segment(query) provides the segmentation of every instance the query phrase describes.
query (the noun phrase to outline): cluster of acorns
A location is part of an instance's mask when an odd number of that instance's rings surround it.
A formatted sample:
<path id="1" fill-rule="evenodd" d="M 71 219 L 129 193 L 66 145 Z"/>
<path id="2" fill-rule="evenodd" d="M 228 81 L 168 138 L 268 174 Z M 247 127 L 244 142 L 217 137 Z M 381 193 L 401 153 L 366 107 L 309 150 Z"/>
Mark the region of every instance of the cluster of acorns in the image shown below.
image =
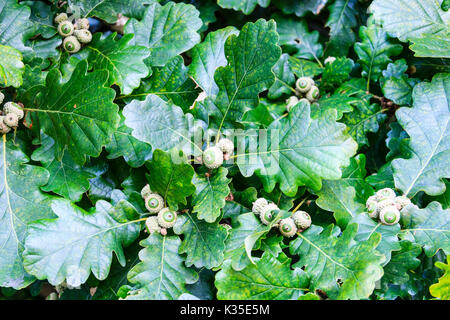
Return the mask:
<path id="1" fill-rule="evenodd" d="M 389 188 L 385 188 L 376 192 L 376 194 L 368 198 L 366 205 L 367 211 L 369 216 L 374 219 L 378 218 L 381 223 L 387 225 L 393 225 L 399 222 L 401 216 L 400 211 L 405 207 L 411 203 L 410 199 L 405 196 L 396 196 L 395 191 Z"/>
<path id="2" fill-rule="evenodd" d="M 173 211 L 166 207 L 164 207 L 164 199 L 158 194 L 152 192 L 148 183 L 141 191 L 141 195 L 145 202 L 145 206 L 148 211 L 152 214 L 157 214 L 157 216 L 151 216 L 146 219 L 146 226 L 149 233 L 159 232 L 163 235 L 167 235 L 167 228 L 172 228 L 177 220 L 177 212 Z"/>
<path id="3" fill-rule="evenodd" d="M 313 103 L 320 96 L 320 92 L 317 86 L 315 86 L 315 81 L 310 77 L 302 77 L 296 80 L 296 96 L 292 96 L 286 100 L 287 104 L 286 108 L 289 113 L 290 109 L 299 102 L 304 99 L 308 101 L 309 103 Z M 298 97 L 301 97 L 300 101 Z"/>
<path id="4" fill-rule="evenodd" d="M 76 20 L 75 25 L 71 22 L 75 19 L 72 17 L 68 17 L 66 13 L 61 13 L 56 16 L 55 21 L 58 25 L 58 33 L 65 38 L 63 42 L 63 49 L 70 53 L 75 53 L 79 51 L 81 47 L 81 44 L 86 44 L 92 41 L 92 35 L 89 30 L 89 22 L 87 18 L 81 18 Z"/>
<path id="5" fill-rule="evenodd" d="M 215 146 L 211 146 L 204 151 L 202 156 L 202 160 L 206 167 L 210 169 L 215 169 L 221 166 L 224 160 L 228 160 L 230 156 L 234 150 L 234 144 L 231 140 L 226 138 L 221 138 Z"/>
<path id="6" fill-rule="evenodd" d="M 8 102 L 4 104 L 3 109 L 0 113 L 0 133 L 5 134 L 9 132 L 13 129 L 17 128 L 19 122 L 24 116 L 24 112 L 20 105 L 13 102 Z M 0 103 L 1 105 L 4 99 L 4 94 L 0 92 Z"/>
<path id="7" fill-rule="evenodd" d="M 277 223 L 273 226 L 277 226 L 281 234 L 286 237 L 291 237 L 295 235 L 298 231 L 302 231 L 310 227 L 311 223 L 311 217 L 307 212 L 299 210 L 293 213 L 291 217 L 282 219 Z M 253 203 L 252 212 L 256 215 L 258 215 L 262 223 L 266 225 L 273 223 L 277 216 L 278 211 L 280 210 L 277 205 L 273 203 L 269 203 L 265 198 L 259 198 Z"/>

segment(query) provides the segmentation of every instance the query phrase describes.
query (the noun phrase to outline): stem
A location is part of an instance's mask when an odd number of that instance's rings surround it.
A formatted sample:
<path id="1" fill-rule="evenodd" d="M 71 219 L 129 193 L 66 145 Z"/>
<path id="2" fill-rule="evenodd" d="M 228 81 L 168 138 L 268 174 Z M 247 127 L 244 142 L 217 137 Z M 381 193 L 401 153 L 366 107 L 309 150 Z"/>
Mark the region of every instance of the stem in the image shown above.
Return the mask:
<path id="1" fill-rule="evenodd" d="M 309 194 L 308 196 L 303 199 L 294 209 L 293 211 L 292 209 L 292 212 L 296 212 L 303 204 L 310 196 Z"/>

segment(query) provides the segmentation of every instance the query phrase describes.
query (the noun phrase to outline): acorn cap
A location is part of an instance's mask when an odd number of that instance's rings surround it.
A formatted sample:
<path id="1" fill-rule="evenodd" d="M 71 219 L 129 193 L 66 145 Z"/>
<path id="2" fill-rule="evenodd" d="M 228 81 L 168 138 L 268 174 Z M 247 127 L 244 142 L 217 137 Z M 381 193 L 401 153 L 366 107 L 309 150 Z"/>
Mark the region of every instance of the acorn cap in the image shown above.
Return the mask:
<path id="1" fill-rule="evenodd" d="M 261 213 L 264 208 L 264 207 L 268 205 L 268 201 L 264 198 L 258 198 L 254 203 L 253 201 L 252 212 L 257 215 L 261 214 Z"/>
<path id="2" fill-rule="evenodd" d="M 204 152 L 202 156 L 203 162 L 207 168 L 214 169 L 218 168 L 219 167 L 223 164 L 223 153 L 221 149 L 216 146 L 215 146 L 207 148 Z"/>
<path id="3" fill-rule="evenodd" d="M 145 206 L 150 213 L 158 213 L 164 206 L 164 199 L 158 194 L 154 193 L 150 193 L 145 199 Z"/>
<path id="4" fill-rule="evenodd" d="M 296 89 L 301 93 L 305 93 L 309 91 L 312 85 L 311 78 L 309 77 L 300 77 L 296 82 Z"/>
<path id="5" fill-rule="evenodd" d="M 286 237 L 291 237 L 295 235 L 297 231 L 297 227 L 293 219 L 291 218 L 286 218 L 279 221 L 279 230 L 282 235 Z"/>
<path id="6" fill-rule="evenodd" d="M 73 24 L 69 21 L 66 20 L 66 21 L 61 22 L 58 26 L 58 33 L 62 36 L 66 37 L 71 35 L 73 34 L 74 28 Z"/>
<path id="7" fill-rule="evenodd" d="M 162 228 L 169 228 L 173 227 L 177 219 L 177 213 L 174 211 L 172 211 L 168 208 L 164 208 L 159 212 L 157 217 L 158 223 Z"/>
<path id="8" fill-rule="evenodd" d="M 64 39 L 63 46 L 66 51 L 70 53 L 75 53 L 79 51 L 81 47 L 81 45 L 80 43 L 75 36 L 69 36 Z"/>

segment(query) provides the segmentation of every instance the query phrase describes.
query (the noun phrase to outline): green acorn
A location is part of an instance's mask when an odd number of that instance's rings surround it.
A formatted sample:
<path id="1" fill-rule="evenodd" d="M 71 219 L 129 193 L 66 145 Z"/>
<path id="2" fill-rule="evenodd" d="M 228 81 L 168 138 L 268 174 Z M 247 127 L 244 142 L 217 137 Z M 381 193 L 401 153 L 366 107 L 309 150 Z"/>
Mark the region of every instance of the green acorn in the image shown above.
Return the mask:
<path id="1" fill-rule="evenodd" d="M 92 39 L 92 35 L 90 31 L 85 29 L 80 29 L 82 30 L 75 30 L 74 33 L 75 37 L 79 40 L 80 43 L 84 43 L 85 44 L 91 42 Z"/>
<path id="2" fill-rule="evenodd" d="M 223 153 L 221 149 L 215 146 L 214 147 L 210 147 L 205 150 L 202 157 L 204 163 L 206 167 L 211 169 L 215 169 L 219 167 L 223 164 Z"/>
<path id="3" fill-rule="evenodd" d="M 286 101 L 287 104 L 286 107 L 287 112 L 290 112 L 291 108 L 296 105 L 299 101 L 299 100 L 296 96 L 293 96 L 289 97 Z"/>
<path id="4" fill-rule="evenodd" d="M 80 43 L 75 36 L 69 36 L 64 39 L 63 46 L 66 51 L 70 53 L 75 53 L 79 51 L 81 47 Z"/>
<path id="5" fill-rule="evenodd" d="M 278 206 L 272 203 L 270 203 L 263 208 L 260 215 L 261 222 L 266 225 L 268 225 L 274 221 L 280 209 L 279 210 Z"/>
<path id="6" fill-rule="evenodd" d="M 13 102 L 6 102 L 3 108 L 4 115 L 5 114 L 15 113 L 19 120 L 23 118 L 24 114 L 24 112 L 21 107 L 21 106 Z"/>
<path id="7" fill-rule="evenodd" d="M 157 217 L 153 216 L 147 218 L 145 223 L 146 225 L 147 231 L 151 234 L 155 232 L 160 232 L 161 228 L 158 223 Z"/>
<path id="8" fill-rule="evenodd" d="M 395 199 L 395 203 L 400 207 L 399 210 L 403 209 L 405 207 L 410 204 L 411 204 L 411 200 L 406 196 L 405 195 L 401 196 L 397 196 Z"/>
<path id="9" fill-rule="evenodd" d="M 4 95 L 1 91 L 0 93 L 0 105 L 3 101 L 5 96 Z"/>
<path id="10" fill-rule="evenodd" d="M 314 80 L 312 78 L 308 77 L 302 77 L 296 80 L 296 87 L 299 92 L 304 93 L 308 92 L 313 84 L 314 84 Z"/>
<path id="11" fill-rule="evenodd" d="M 320 93 L 318 87 L 314 86 L 311 86 L 310 90 L 306 93 L 306 99 L 311 102 L 315 101 L 319 96 Z"/>
<path id="12" fill-rule="evenodd" d="M 291 237 L 295 235 L 297 231 L 297 228 L 295 223 L 293 219 L 291 218 L 286 218 L 279 221 L 279 229 L 282 235 L 286 237 Z"/>
<path id="13" fill-rule="evenodd" d="M 218 142 L 216 146 L 225 154 L 231 155 L 234 151 L 234 142 L 229 139 L 225 138 L 221 138 Z"/>
<path id="14" fill-rule="evenodd" d="M 18 125 L 18 120 L 19 122 L 18 116 L 14 113 L 8 113 L 3 119 L 4 124 L 11 128 L 16 128 Z"/>
<path id="15" fill-rule="evenodd" d="M 74 28 L 73 24 L 69 21 L 62 21 L 58 26 L 58 31 L 61 36 L 67 37 L 73 34 Z"/>
<path id="16" fill-rule="evenodd" d="M 173 227 L 177 219 L 177 213 L 173 211 L 172 211 L 168 208 L 164 208 L 158 213 L 157 220 L 159 225 L 163 228 L 169 228 Z"/>
<path id="17" fill-rule="evenodd" d="M 89 29 L 89 20 L 86 18 L 80 18 L 82 19 L 77 19 L 75 25 L 76 29 L 81 30 L 85 30 Z"/>
<path id="18" fill-rule="evenodd" d="M 373 218 L 377 218 L 378 217 L 378 213 L 377 208 L 378 203 L 376 195 L 373 195 L 369 197 L 366 202 L 367 214 L 368 212 L 369 217 Z"/>
<path id="19" fill-rule="evenodd" d="M 152 192 L 150 188 L 149 184 L 146 184 L 141 191 L 141 195 L 144 199 L 148 197 Z"/>
<path id="20" fill-rule="evenodd" d="M 5 116 L 0 116 L 0 132 L 1 134 L 5 134 L 11 131 L 11 128 L 4 123 L 4 120 Z"/>
<path id="21" fill-rule="evenodd" d="M 261 213 L 264 208 L 264 207 L 268 205 L 268 201 L 264 198 L 258 198 L 254 203 L 253 201 L 252 212 L 256 215 L 262 214 Z"/>
<path id="22" fill-rule="evenodd" d="M 303 230 L 309 228 L 311 224 L 311 218 L 309 214 L 307 212 L 299 210 L 299 211 L 294 212 L 293 216 L 292 217 L 294 221 L 298 228 Z"/>
<path id="23" fill-rule="evenodd" d="M 145 199 L 145 205 L 147 209 L 150 213 L 158 213 L 164 206 L 164 199 L 158 194 L 154 193 L 150 193 Z"/>
<path id="24" fill-rule="evenodd" d="M 380 213 L 380 220 L 382 224 L 388 225 L 392 225 L 398 223 L 400 219 L 400 213 L 398 209 L 394 206 L 388 206 L 383 209 Z"/>
<path id="25" fill-rule="evenodd" d="M 387 199 L 395 199 L 396 195 L 394 191 L 390 188 L 385 188 L 381 189 L 376 192 L 377 200 L 379 201 Z"/>
<path id="26" fill-rule="evenodd" d="M 394 199 L 384 199 L 386 200 L 382 200 L 377 203 L 377 209 L 378 215 L 380 214 L 383 209 L 387 207 L 392 206 L 396 207 L 396 204 Z"/>
<path id="27" fill-rule="evenodd" d="M 56 24 L 59 24 L 63 22 L 68 20 L 68 17 L 66 13 L 61 13 L 57 15 L 54 20 Z"/>

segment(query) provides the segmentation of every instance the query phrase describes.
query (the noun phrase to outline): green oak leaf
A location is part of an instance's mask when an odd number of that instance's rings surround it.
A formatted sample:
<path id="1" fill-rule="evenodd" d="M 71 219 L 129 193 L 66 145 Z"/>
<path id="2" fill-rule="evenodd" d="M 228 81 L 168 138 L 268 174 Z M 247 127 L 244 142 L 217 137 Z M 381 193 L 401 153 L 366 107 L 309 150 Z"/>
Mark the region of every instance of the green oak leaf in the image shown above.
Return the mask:
<path id="1" fill-rule="evenodd" d="M 130 94 L 133 90 L 139 86 L 141 79 L 147 77 L 149 72 L 143 61 L 150 55 L 150 50 L 143 46 L 130 45 L 129 43 L 134 36 L 128 33 L 116 41 L 117 33 L 113 33 L 102 39 L 102 33 L 94 33 L 92 40 L 86 47 L 89 52 L 87 59 L 90 67 L 95 70 L 104 69 L 109 71 L 109 85 L 115 84 L 119 86 L 123 94 Z"/>
<path id="2" fill-rule="evenodd" d="M 395 189 L 394 181 L 393 177 L 392 164 L 393 163 L 389 162 L 380 167 L 377 173 L 371 175 L 366 178 L 366 182 L 370 184 L 373 187 L 378 190 L 384 188 L 388 188 Z"/>
<path id="3" fill-rule="evenodd" d="M 287 54 L 282 54 L 279 60 L 273 68 L 273 72 L 275 76 L 275 81 L 269 89 L 268 94 L 269 99 L 276 99 L 280 98 L 284 94 L 291 94 L 289 95 L 295 94 L 295 90 L 292 88 L 295 82 L 295 78 L 294 74 L 291 69 L 290 64 L 288 60 L 290 56 Z M 254 111 L 255 109 L 251 110 Z"/>
<path id="4" fill-rule="evenodd" d="M 174 159 L 171 154 L 158 149 L 153 152 L 152 160 L 146 163 L 149 172 L 147 176 L 151 190 L 161 195 L 169 207 L 177 211 L 179 204 L 186 204 L 186 198 L 194 193 L 196 189 L 192 181 L 194 174 L 194 170 L 191 165 L 181 162 L 175 162 L 179 159 Z"/>
<path id="5" fill-rule="evenodd" d="M 450 41 L 447 35 L 443 35 L 425 34 L 419 38 L 409 38 L 412 43 L 410 47 L 411 50 L 415 52 L 415 56 L 418 57 L 450 58 Z"/>
<path id="6" fill-rule="evenodd" d="M 217 267 L 222 264 L 224 258 L 225 242 L 228 234 L 227 230 L 224 226 L 219 224 L 219 221 L 212 223 L 208 223 L 198 219 L 198 216 L 188 212 L 178 216 L 176 223 L 173 230 L 177 234 L 184 234 L 184 239 L 179 249 L 179 254 L 187 254 L 185 263 L 188 267 L 193 265 L 198 268 L 204 267 L 210 269 Z"/>
<path id="7" fill-rule="evenodd" d="M 368 79 L 367 89 L 369 89 L 369 82 L 372 80 L 376 82 L 387 65 L 391 61 L 390 57 L 395 56 L 400 54 L 402 50 L 402 46 L 400 44 L 396 44 L 391 41 L 384 30 L 373 22 L 368 22 L 368 26 L 360 26 L 359 35 L 362 41 L 355 44 L 354 48 L 359 58 L 358 62 L 362 65 L 362 76 Z"/>
<path id="8" fill-rule="evenodd" d="M 383 254 L 386 258 L 383 264 L 383 266 L 389 263 L 391 259 L 391 255 L 401 250 L 400 242 L 398 238 L 398 234 L 400 231 L 400 225 L 396 224 L 391 226 L 384 225 L 380 222 L 372 219 L 365 213 L 361 213 L 352 218 L 352 220 L 348 223 L 358 223 L 358 230 L 357 234 L 355 238 L 356 241 L 364 241 L 370 238 L 370 236 L 375 232 L 381 234 L 381 239 L 376 249 L 378 251 Z"/>
<path id="9" fill-rule="evenodd" d="M 302 101 L 293 107 L 288 116 L 273 122 L 268 128 L 271 133 L 270 141 L 260 141 L 258 150 L 251 152 L 238 152 L 236 156 L 237 165 L 244 176 L 249 177 L 255 172 L 262 180 L 265 191 L 271 192 L 279 182 L 281 191 L 288 196 L 294 196 L 299 186 L 306 186 L 318 191 L 322 186 L 322 179 L 334 180 L 341 178 L 341 168 L 349 165 L 349 158 L 355 154 L 357 145 L 345 132 L 345 125 L 335 122 L 336 115 L 331 111 L 326 113 L 324 117 L 317 119 L 310 119 L 310 103 Z"/>
<path id="10" fill-rule="evenodd" d="M 135 138 L 131 133 L 133 131 L 124 124 L 124 118 L 122 117 L 118 128 L 113 134 L 111 141 L 104 147 L 108 153 L 108 159 L 115 159 L 119 157 L 123 157 L 127 164 L 135 168 L 142 166 L 145 162 L 151 158 L 152 154 L 152 149 L 150 145 Z"/>
<path id="11" fill-rule="evenodd" d="M 408 68 L 404 59 L 401 59 L 389 64 L 386 69 L 383 73 L 382 90 L 385 97 L 391 100 L 395 103 L 399 105 L 410 105 L 412 101 L 412 97 L 413 87 L 421 80 L 414 78 L 409 78 L 405 72 Z"/>
<path id="12" fill-rule="evenodd" d="M 214 74 L 217 68 L 220 67 L 226 66 L 227 62 L 224 49 L 226 39 L 232 34 L 236 35 L 240 33 L 235 27 L 227 27 L 213 32 L 208 33 L 203 42 L 198 44 L 191 50 L 192 58 L 192 62 L 189 66 L 189 74 L 194 80 L 198 86 L 200 86 L 207 96 L 216 96 L 219 90 L 219 89 L 214 79 Z"/>
<path id="13" fill-rule="evenodd" d="M 20 51 L 25 56 L 31 53 L 31 49 L 25 45 L 25 41 L 34 35 L 35 30 L 35 26 L 30 17 L 31 11 L 29 7 L 19 3 L 15 0 L 0 0 L 0 26 L 2 26 L 0 34 L 0 45 L 10 46 Z"/>
<path id="14" fill-rule="evenodd" d="M 277 46 L 278 38 L 275 22 L 272 20 L 268 22 L 260 18 L 257 22 L 245 24 L 238 36 L 232 35 L 227 38 L 225 45 L 225 55 L 229 63 L 224 67 L 218 67 L 214 75 L 214 78 L 219 90 L 216 98 L 214 102 L 214 107 L 209 112 L 210 116 L 218 126 L 218 132 L 226 124 L 234 121 L 241 120 L 243 114 L 248 110 L 257 106 L 258 100 L 258 94 L 271 86 L 274 80 L 274 76 L 271 70 L 278 60 L 281 54 L 281 49 Z"/>
<path id="15" fill-rule="evenodd" d="M 22 54 L 17 50 L 13 48 L 8 46 L 0 45 L 0 85 L 5 87 L 12 86 L 17 88 L 21 86 L 23 81 L 22 78 L 25 70 L 25 66 L 22 61 Z"/>
<path id="16" fill-rule="evenodd" d="M 292 270 L 290 266 L 291 260 L 284 255 L 282 259 L 272 256 L 269 252 L 265 252 L 257 261 L 255 265 L 249 265 L 244 269 L 240 271 L 235 271 L 231 266 L 231 262 L 227 261 L 221 271 L 216 274 L 215 284 L 218 290 L 217 296 L 219 300 L 281 300 L 296 299 L 308 290 L 308 276 L 302 269 L 296 269 Z"/>
<path id="17" fill-rule="evenodd" d="M 257 190 L 253 187 L 248 187 L 247 189 L 240 191 L 232 190 L 233 198 L 227 200 L 223 209 L 222 208 L 223 214 L 223 219 L 229 218 L 233 221 L 240 215 L 251 211 L 253 202 L 258 198 Z"/>
<path id="18" fill-rule="evenodd" d="M 313 293 L 309 292 L 304 295 L 299 297 L 297 300 L 321 300 L 321 298 L 317 295 Z"/>
<path id="19" fill-rule="evenodd" d="M 322 289 L 331 299 L 367 299 L 375 287 L 375 282 L 379 280 L 383 274 L 382 264 L 386 258 L 375 250 L 380 241 L 380 234 L 374 233 L 366 241 L 355 241 L 358 228 L 358 224 L 349 224 L 338 238 L 334 226 L 330 225 L 325 229 L 316 226 L 312 226 L 304 232 L 298 234 L 297 238 L 290 243 L 290 254 L 298 254 L 301 259 L 293 267 L 305 267 L 305 271 L 311 276 L 310 289 Z M 341 285 L 336 282 L 339 278 Z"/>
<path id="20" fill-rule="evenodd" d="M 450 252 L 450 209 L 443 209 L 441 204 L 435 201 L 428 204 L 427 208 L 421 209 L 414 205 L 410 205 L 403 209 L 401 221 L 402 227 L 403 237 L 411 238 L 415 240 L 415 242 L 423 246 L 425 254 L 429 257 L 434 256 L 439 249 L 441 249 L 448 255 Z"/>
<path id="21" fill-rule="evenodd" d="M 445 193 L 442 194 L 438 196 L 434 197 L 427 196 L 426 199 L 430 199 L 436 201 L 437 201 L 442 204 L 443 208 L 446 209 L 450 208 L 450 181 L 447 179 L 445 179 L 446 190 Z"/>
<path id="22" fill-rule="evenodd" d="M 192 212 L 197 214 L 198 219 L 204 220 L 209 223 L 214 223 L 221 214 L 221 210 L 225 205 L 225 198 L 229 195 L 230 191 L 229 184 L 232 180 L 227 178 L 228 170 L 222 167 L 220 167 L 216 172 L 209 176 L 200 176 L 199 174 L 195 174 L 192 181 L 196 188 L 192 198 L 192 202 L 193 208 Z"/>
<path id="23" fill-rule="evenodd" d="M 450 177 L 450 111 L 448 105 L 450 98 L 450 76 L 446 74 L 436 74 L 430 82 L 423 82 L 415 86 L 413 90 L 413 108 L 404 107 L 397 110 L 396 115 L 398 121 L 410 137 L 409 146 L 412 152 L 410 159 L 394 159 L 392 163 L 394 174 L 395 186 L 405 194 L 412 197 L 421 190 L 430 195 L 439 195 L 445 191 L 445 185 L 441 178 Z"/>
<path id="24" fill-rule="evenodd" d="M 439 279 L 438 283 L 431 285 L 429 290 L 430 290 L 431 295 L 442 300 L 450 300 L 450 256 L 447 256 L 447 264 L 443 263 L 444 262 L 437 261 L 435 264 L 436 267 L 444 271 L 444 272 L 443 276 Z"/>
<path id="25" fill-rule="evenodd" d="M 42 190 L 48 192 L 53 192 L 75 202 L 80 200 L 84 192 L 88 190 L 90 185 L 89 180 L 95 177 L 95 175 L 87 171 L 81 166 L 74 162 L 69 153 L 65 152 L 61 159 L 57 159 L 55 155 L 55 144 L 53 139 L 48 136 L 43 136 L 41 142 L 41 146 L 33 152 L 32 157 L 31 155 L 32 160 L 41 162 L 43 167 L 47 169 L 50 175 L 47 184 L 41 187 Z"/>
<path id="26" fill-rule="evenodd" d="M 35 58 L 39 58 L 45 61 L 46 59 L 50 60 L 54 60 L 58 61 L 61 56 L 61 51 L 56 48 L 62 45 L 63 40 L 59 37 L 54 37 L 49 39 L 36 38 L 32 40 L 27 41 L 26 43 L 33 51 L 31 55 L 29 55 L 28 60 Z"/>
<path id="27" fill-rule="evenodd" d="M 349 129 L 348 133 L 357 141 L 359 146 L 369 145 L 369 141 L 366 135 L 370 132 L 378 132 L 381 124 L 385 121 L 387 117 L 380 105 L 376 104 L 369 104 L 363 100 L 359 100 L 355 105 L 353 112 L 345 114 L 342 119 L 342 122 L 346 124 Z"/>
<path id="28" fill-rule="evenodd" d="M 289 57 L 289 64 L 291 68 L 293 73 L 298 77 L 309 77 L 313 78 L 315 76 L 320 75 L 323 71 L 323 67 L 319 66 L 316 62 L 309 61 L 304 59 L 300 59 L 296 57 L 290 56 Z"/>
<path id="29" fill-rule="evenodd" d="M 403 59 L 399 59 L 393 62 L 392 62 L 387 65 L 386 70 L 382 71 L 383 78 L 379 79 L 382 84 L 384 80 L 393 77 L 397 78 L 401 76 L 407 71 L 408 67 L 407 62 Z"/>
<path id="30" fill-rule="evenodd" d="M 169 2 L 163 6 L 157 3 L 153 3 L 148 6 L 141 21 L 134 19 L 130 19 L 125 26 L 124 31 L 125 34 L 135 34 L 129 45 L 138 45 L 150 48 L 150 57 L 146 59 L 149 66 L 163 66 L 173 57 L 192 48 L 196 44 L 200 41 L 200 36 L 196 31 L 202 27 L 202 22 L 199 17 L 199 13 L 193 5 L 181 3 Z"/>
<path id="31" fill-rule="evenodd" d="M 270 0 L 218 0 L 217 2 L 220 7 L 228 9 L 233 9 L 237 11 L 241 11 L 246 15 L 248 15 L 253 12 L 253 11 L 257 5 L 258 5 L 264 8 L 268 7 L 270 3 Z"/>
<path id="32" fill-rule="evenodd" d="M 65 279 L 67 284 L 76 287 L 87 281 L 91 271 L 97 279 L 104 280 L 108 276 L 114 252 L 121 265 L 125 265 L 125 258 L 123 248 L 131 244 L 139 235 L 140 225 L 131 219 L 136 218 L 137 214 L 133 206 L 123 200 L 114 206 L 103 200 L 97 201 L 95 209 L 88 212 L 66 200 L 61 199 L 52 201 L 52 208 L 58 219 L 45 219 L 37 221 L 29 225 L 28 235 L 25 242 L 24 263 L 25 269 L 39 279 L 46 279 L 53 285 L 61 284 Z"/>
<path id="33" fill-rule="evenodd" d="M 164 67 L 157 67 L 153 68 L 153 75 L 148 79 L 143 80 L 141 87 L 133 92 L 129 97 L 145 98 L 149 94 L 154 94 L 164 100 L 172 103 L 180 107 L 185 111 L 189 109 L 198 95 L 200 91 L 196 86 L 195 82 L 188 76 L 188 69 L 184 64 L 183 58 L 178 55 L 168 61 Z"/>
<path id="34" fill-rule="evenodd" d="M 354 66 L 353 60 L 343 57 L 339 57 L 332 63 L 327 63 L 323 71 L 321 85 L 328 89 L 340 85 L 349 79 L 350 72 Z"/>
<path id="35" fill-rule="evenodd" d="M 134 243 L 125 249 L 126 264 L 124 268 L 117 260 L 114 260 L 111 266 L 109 274 L 107 278 L 99 283 L 96 287 L 95 293 L 92 297 L 92 300 L 117 300 L 118 298 L 117 291 L 124 285 L 128 284 L 127 274 L 131 268 L 135 266 L 139 261 L 138 252 L 143 248 L 139 245 L 139 241 L 135 241 Z"/>
<path id="36" fill-rule="evenodd" d="M 23 82 L 21 86 L 17 90 L 17 101 L 21 101 L 25 105 L 30 105 L 34 104 L 34 100 L 36 95 L 40 90 L 41 86 L 45 85 L 45 79 L 48 72 L 46 71 L 42 71 L 40 67 L 38 66 L 32 68 L 30 65 L 25 65 L 25 71 L 23 77 Z"/>
<path id="37" fill-rule="evenodd" d="M 280 37 L 279 42 L 280 45 L 289 47 L 295 49 L 294 56 L 300 58 L 318 61 L 323 54 L 323 50 L 322 45 L 318 42 L 319 34 L 317 30 L 310 32 L 307 25 L 306 21 L 293 17 L 287 17 L 276 13 L 272 18 L 277 22 L 277 31 Z"/>
<path id="38" fill-rule="evenodd" d="M 54 24 L 54 14 L 52 11 L 52 7 L 45 3 L 40 1 L 22 1 L 21 4 L 27 5 L 31 9 L 31 13 L 30 20 L 37 25 L 37 33 L 43 36 L 43 38 L 48 39 L 52 37 L 58 33 L 57 28 Z"/>
<path id="39" fill-rule="evenodd" d="M 48 195 L 41 192 L 40 187 L 47 183 L 49 176 L 48 171 L 41 167 L 28 164 L 29 159 L 19 147 L 15 146 L 13 142 L 5 140 L 7 136 L 3 134 L 0 146 L 0 231 L 0 273 L 0 287 L 13 287 L 18 290 L 27 286 L 36 279 L 26 272 L 23 266 L 22 254 L 24 250 L 24 244 L 27 230 L 31 222 L 40 219 L 54 217 L 50 205 L 52 198 Z"/>
<path id="40" fill-rule="evenodd" d="M 184 259 L 178 253 L 181 246 L 181 241 L 178 236 L 162 236 L 159 234 L 155 233 L 139 243 L 144 247 L 139 253 L 140 262 L 131 269 L 128 274 L 128 278 L 131 283 L 137 285 L 139 288 L 127 296 L 127 300 L 158 300 L 177 299 L 183 293 L 187 293 L 186 284 L 195 283 L 198 279 L 198 275 L 195 271 L 184 266 Z"/>
<path id="41" fill-rule="evenodd" d="M 312 108 L 311 113 L 313 118 L 318 118 L 322 117 L 328 110 L 333 109 L 337 111 L 337 120 L 341 119 L 344 113 L 347 113 L 353 111 L 353 106 L 359 102 L 360 100 L 356 97 L 351 96 L 347 94 L 341 93 L 335 93 L 330 96 L 323 96 L 318 100 L 319 106 L 318 108 Z"/>
<path id="42" fill-rule="evenodd" d="M 386 288 L 388 284 L 400 285 L 408 282 L 410 278 L 408 271 L 416 269 L 420 265 L 421 261 L 417 258 L 422 251 L 421 246 L 415 243 L 410 242 L 405 240 L 399 242 L 401 249 L 392 253 L 392 257 L 389 262 L 384 268 L 384 274 L 382 280 L 382 287 Z"/>
<path id="43" fill-rule="evenodd" d="M 316 204 L 322 209 L 333 212 L 338 225 L 345 227 L 351 219 L 366 210 L 365 205 L 367 198 L 373 194 L 372 188 L 364 181 L 366 174 L 365 166 L 366 160 L 364 154 L 359 155 L 350 159 L 350 165 L 343 169 L 342 174 L 342 178 L 338 180 L 323 180 L 322 187 L 316 194 L 317 195 Z"/>
<path id="44" fill-rule="evenodd" d="M 326 26 L 330 28 L 330 39 L 327 45 L 326 51 L 327 55 L 343 56 L 347 55 L 349 47 L 351 47 L 356 40 L 355 32 L 351 29 L 357 27 L 357 0 L 336 0 L 333 4 L 328 7 L 330 14 L 326 23 Z"/>
<path id="45" fill-rule="evenodd" d="M 260 250 L 264 252 L 269 252 L 272 256 L 277 257 L 278 257 L 285 245 L 284 245 L 283 241 L 284 237 L 281 235 L 272 235 L 263 239 L 262 238 Z"/>
<path id="46" fill-rule="evenodd" d="M 305 16 L 308 12 L 312 12 L 313 14 L 318 15 L 325 6 L 328 0 L 304 0 L 300 1 L 292 0 L 278 0 L 274 1 L 274 5 L 281 9 L 283 13 L 288 15 L 294 13 L 296 16 L 301 17 Z"/>
<path id="47" fill-rule="evenodd" d="M 261 239 L 264 239 L 267 234 L 278 220 L 278 218 L 284 218 L 290 215 L 287 211 L 280 210 L 278 217 L 274 221 L 274 222 L 268 225 L 264 225 L 256 215 L 252 212 L 248 212 L 240 215 L 232 222 L 232 228 L 229 233 L 226 243 L 225 254 L 225 260 L 231 260 L 231 265 L 233 269 L 239 271 L 243 269 L 249 264 L 254 263 L 250 252 L 259 248 Z"/>
<path id="48" fill-rule="evenodd" d="M 186 155 L 198 155 L 202 154 L 202 148 L 192 141 L 193 136 L 202 129 L 203 122 L 194 119 L 192 114 L 184 114 L 181 108 L 163 100 L 154 94 L 149 94 L 144 101 L 134 100 L 123 108 L 123 114 L 125 118 L 125 125 L 132 129 L 132 135 L 137 139 L 151 145 L 153 149 L 160 149 L 164 151 L 175 149 L 183 150 Z"/>
<path id="49" fill-rule="evenodd" d="M 386 116 L 380 105 L 376 104 L 370 104 L 371 94 L 366 92 L 366 83 L 364 79 L 360 78 L 354 78 L 342 84 L 336 91 L 336 93 L 345 94 L 359 99 L 355 104 L 354 110 L 352 113 L 344 114 L 342 121 L 349 127 L 349 134 L 357 141 L 359 146 L 370 145 L 366 135 L 370 132 L 376 132 L 379 130 L 379 126 L 386 118 Z"/>
<path id="50" fill-rule="evenodd" d="M 400 0 L 375 0 L 370 4 L 369 11 L 374 14 L 375 19 L 381 22 L 384 28 L 391 36 L 399 38 L 402 42 L 414 38 L 421 38 L 425 34 L 440 35 L 447 36 L 450 29 L 449 21 L 450 19 L 450 11 L 443 11 L 440 6 L 441 1 L 429 0 Z"/>
<path id="51" fill-rule="evenodd" d="M 70 78 L 67 82 L 63 82 L 60 72 L 56 69 L 51 69 L 46 78 L 46 85 L 42 87 L 37 98 L 37 104 L 28 110 L 36 113 L 42 130 L 55 140 L 57 153 L 60 158 L 66 147 L 76 163 L 83 164 L 87 156 L 98 156 L 103 148 L 109 141 L 119 122 L 118 106 L 113 103 L 115 93 L 113 89 L 104 86 L 108 76 L 108 72 L 101 70 L 87 73 L 87 62 L 83 60 L 76 67 Z"/>
<path id="52" fill-rule="evenodd" d="M 136 18 L 141 18 L 147 6 L 148 5 L 156 2 L 156 0 L 69 0 L 69 6 L 74 12 L 78 13 L 83 17 L 97 17 L 105 21 L 110 24 L 114 24 L 117 20 L 119 14 L 129 17 Z"/>
<path id="53" fill-rule="evenodd" d="M 205 1 L 201 1 L 199 2 L 194 2 L 194 4 L 199 12 L 200 12 L 200 17 L 203 23 L 202 27 L 199 30 L 199 32 L 204 32 L 208 30 L 209 25 L 217 21 L 215 14 L 219 9 L 219 7 L 215 2 Z"/>
<path id="54" fill-rule="evenodd" d="M 266 98 L 261 98 L 257 107 L 245 113 L 242 120 L 240 122 L 248 129 L 252 128 L 257 129 L 261 127 L 266 129 L 274 120 L 282 116 L 286 113 L 286 101 L 278 101 L 274 102 Z"/>

